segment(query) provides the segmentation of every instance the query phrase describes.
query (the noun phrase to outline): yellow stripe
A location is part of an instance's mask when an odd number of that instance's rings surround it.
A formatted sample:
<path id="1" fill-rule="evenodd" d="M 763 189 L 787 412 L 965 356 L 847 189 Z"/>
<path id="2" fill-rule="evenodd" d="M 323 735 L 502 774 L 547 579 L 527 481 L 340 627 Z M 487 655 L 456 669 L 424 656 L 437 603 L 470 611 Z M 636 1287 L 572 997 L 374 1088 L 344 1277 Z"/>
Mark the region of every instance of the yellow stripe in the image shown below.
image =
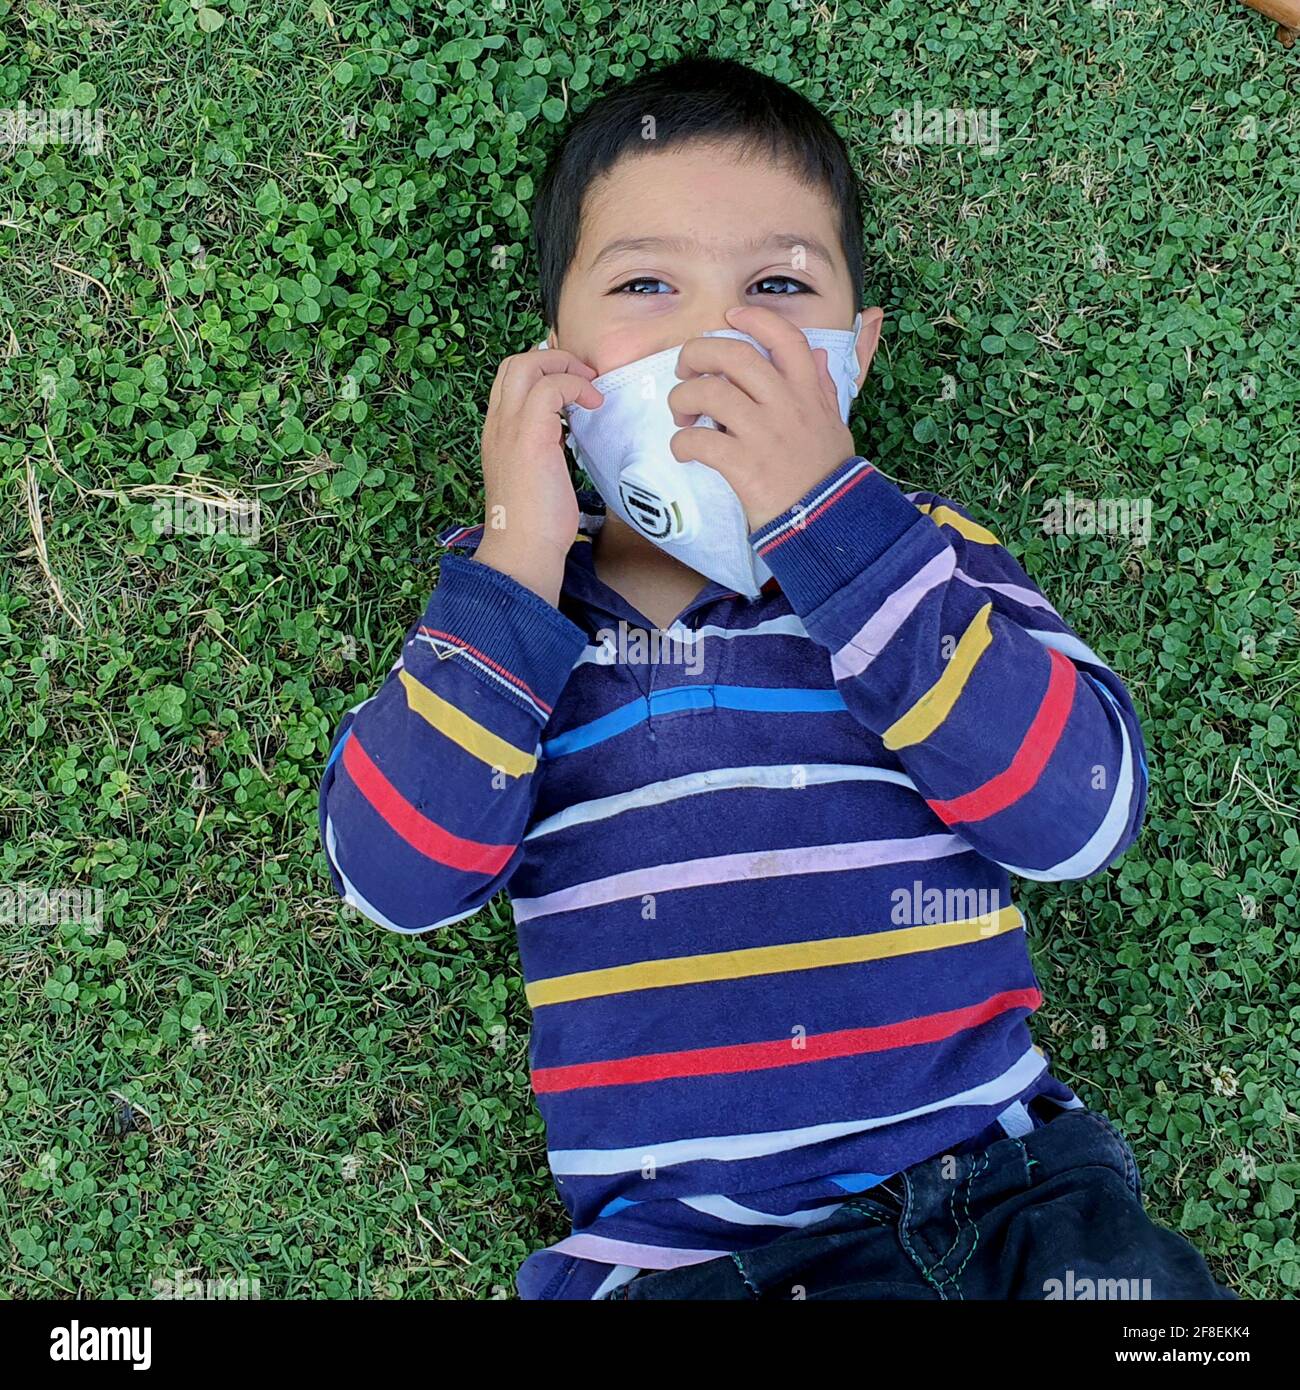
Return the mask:
<path id="1" fill-rule="evenodd" d="M 1024 921 L 1015 906 L 979 917 L 868 934 L 642 962 L 539 980 L 526 985 L 526 999 L 531 1007 L 602 997 L 626 992 L 751 977 L 865 962 L 962 945 L 1020 928 Z"/>
<path id="2" fill-rule="evenodd" d="M 942 675 L 883 735 L 883 746 L 891 750 L 914 745 L 929 737 L 946 719 L 965 687 L 980 657 L 991 643 L 992 635 L 989 626 L 990 602 L 979 611 L 962 636 Z"/>
<path id="3" fill-rule="evenodd" d="M 533 772 L 538 764 L 535 755 L 525 753 L 490 731 L 424 686 L 404 668 L 398 674 L 405 689 L 408 707 L 432 726 L 467 752 L 495 769 L 499 769 L 512 776 L 519 777 Z"/>
<path id="4" fill-rule="evenodd" d="M 918 510 L 930 516 L 936 524 L 950 526 L 970 541 L 990 545 L 1000 545 L 999 541 L 995 534 L 986 528 L 970 520 L 951 508 L 943 505 L 932 509 L 932 504 L 918 504 Z"/>

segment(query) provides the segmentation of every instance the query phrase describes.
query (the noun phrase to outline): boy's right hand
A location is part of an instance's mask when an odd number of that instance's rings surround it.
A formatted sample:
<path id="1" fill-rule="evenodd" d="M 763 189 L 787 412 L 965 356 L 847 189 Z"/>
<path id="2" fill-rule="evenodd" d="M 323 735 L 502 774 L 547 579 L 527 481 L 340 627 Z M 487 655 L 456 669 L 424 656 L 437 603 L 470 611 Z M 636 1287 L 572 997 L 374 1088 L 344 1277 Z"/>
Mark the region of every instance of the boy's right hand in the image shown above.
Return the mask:
<path id="1" fill-rule="evenodd" d="M 485 532 L 473 558 L 511 576 L 557 607 L 567 554 L 577 531 L 580 510 L 569 478 L 563 443 L 563 408 L 574 403 L 593 410 L 601 405 L 604 397 L 590 383 L 598 373 L 571 353 L 558 348 L 509 356 L 500 365 L 490 394 L 481 447 L 486 503 Z"/>

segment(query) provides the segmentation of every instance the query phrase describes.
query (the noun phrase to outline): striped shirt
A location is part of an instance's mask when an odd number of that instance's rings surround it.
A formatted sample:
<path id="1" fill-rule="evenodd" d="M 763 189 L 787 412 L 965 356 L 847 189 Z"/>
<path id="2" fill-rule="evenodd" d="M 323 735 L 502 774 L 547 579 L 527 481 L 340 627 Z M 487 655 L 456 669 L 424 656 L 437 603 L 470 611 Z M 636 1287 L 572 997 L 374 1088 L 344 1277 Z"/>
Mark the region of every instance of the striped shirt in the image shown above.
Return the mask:
<path id="1" fill-rule="evenodd" d="M 774 576 L 752 600 L 710 582 L 662 634 L 596 575 L 591 540 L 605 516 L 597 494 L 586 492 L 558 608 L 472 556 L 481 527 L 444 532 L 439 584 L 382 687 L 343 719 L 320 792 L 320 827 L 335 889 L 375 923 L 408 934 L 463 920 L 508 888 L 532 1021 L 529 1066 L 557 1187 L 574 1232 L 524 1263 L 516 1280 L 523 1298 L 595 1298 L 636 1273 L 718 1258 L 823 1219 L 851 1196 L 926 1158 L 1020 1131 L 1031 1097 L 1079 1105 L 1034 1044 L 1027 1020 L 1042 1000 L 1009 879 L 1081 880 L 1111 865 L 1135 838 L 1145 812 L 1147 777 L 1140 723 L 1122 681 L 1069 627 L 991 531 L 954 502 L 928 492 L 908 493 L 856 456 L 749 539 Z"/>

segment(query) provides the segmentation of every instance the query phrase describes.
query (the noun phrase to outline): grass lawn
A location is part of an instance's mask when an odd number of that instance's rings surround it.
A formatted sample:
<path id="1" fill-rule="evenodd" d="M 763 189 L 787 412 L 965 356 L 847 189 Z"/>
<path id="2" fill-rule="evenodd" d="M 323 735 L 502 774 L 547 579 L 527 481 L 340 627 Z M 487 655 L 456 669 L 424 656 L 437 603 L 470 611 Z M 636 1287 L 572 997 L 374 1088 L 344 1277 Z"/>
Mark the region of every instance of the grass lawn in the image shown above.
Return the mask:
<path id="1" fill-rule="evenodd" d="M 1145 832 L 1118 867 L 1090 883 L 1019 886 L 1046 1003 L 1035 1028 L 1058 1073 L 1135 1144 L 1156 1219 L 1186 1233 L 1243 1297 L 1294 1297 L 1300 1286 L 1296 1193 L 1300 1171 L 1300 697 L 1298 693 L 1300 49 L 1277 45 L 1271 24 L 1230 0 L 961 0 L 957 3 L 497 0 L 418 5 L 400 0 L 0 0 L 0 107 L 102 113 L 103 143 L 0 146 L 0 909 L 0 1221 L 8 1253 L 0 1288 L 12 1297 L 151 1297 L 156 1279 L 257 1277 L 263 1298 L 509 1297 L 524 1255 L 565 1233 L 527 1080 L 527 1020 L 509 911 L 502 903 L 430 937 L 401 940 L 341 909 L 317 846 L 316 789 L 333 728 L 386 674 L 438 574 L 437 529 L 479 516 L 478 429 L 497 361 L 541 338 L 525 227 L 530 194 L 560 121 L 618 75 L 693 47 L 740 58 L 802 88 L 844 131 L 866 182 L 868 300 L 888 309 L 883 344 L 855 424 L 861 448 L 899 482 L 957 497 L 1004 540 L 1076 629 L 1126 679 L 1145 720 L 1152 788 Z M 1149 501 L 1150 535 L 1047 533 L 1043 509 L 1066 496 Z M 995 112 L 997 140 L 978 144 L 896 144 L 895 111 Z M 101 921 L 44 921 L 36 889 L 102 894 Z"/>

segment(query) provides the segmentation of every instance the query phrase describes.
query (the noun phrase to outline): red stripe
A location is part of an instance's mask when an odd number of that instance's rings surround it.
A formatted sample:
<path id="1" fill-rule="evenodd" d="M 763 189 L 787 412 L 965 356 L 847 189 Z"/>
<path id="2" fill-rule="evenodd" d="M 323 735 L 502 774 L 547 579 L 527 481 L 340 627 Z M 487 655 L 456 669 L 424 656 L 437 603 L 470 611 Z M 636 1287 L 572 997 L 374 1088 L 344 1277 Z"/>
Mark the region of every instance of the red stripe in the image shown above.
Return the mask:
<path id="1" fill-rule="evenodd" d="M 476 657 L 523 691 L 543 710 L 550 715 L 552 707 L 539 699 L 527 684 L 482 652 L 466 643 L 457 636 L 421 625 L 419 631 L 424 634 L 451 643 Z"/>
<path id="2" fill-rule="evenodd" d="M 1036 1010 L 1043 1000 L 1036 987 L 1002 992 L 972 1006 L 875 1027 L 840 1031 L 807 1037 L 800 1048 L 788 1037 L 773 1041 L 639 1056 L 617 1060 L 537 1069 L 532 1072 L 533 1090 L 540 1095 L 594 1087 L 643 1083 L 663 1080 L 740 1073 L 866 1054 L 944 1040 L 1012 1009 Z"/>
<path id="3" fill-rule="evenodd" d="M 407 843 L 430 859 L 454 869 L 495 875 L 507 864 L 517 846 L 485 844 L 456 836 L 423 815 L 401 795 L 361 746 L 354 734 L 348 740 L 341 759 L 349 775 L 367 801 L 391 829 Z"/>
<path id="4" fill-rule="evenodd" d="M 1007 808 L 1030 791 L 1036 784 L 1059 741 L 1072 708 L 1078 675 L 1071 662 L 1057 650 L 1048 648 L 1051 667 L 1048 685 L 1039 708 L 1012 762 L 1003 772 L 966 794 L 949 800 L 927 800 L 927 804 L 947 824 L 976 822 L 985 819 Z"/>
<path id="5" fill-rule="evenodd" d="M 816 508 L 805 516 L 799 524 L 791 524 L 776 538 L 761 546 L 758 551 L 759 556 L 765 555 L 790 538 L 816 519 L 854 487 L 875 471 L 873 466 L 868 465 L 844 483 L 828 498 Z"/>
<path id="6" fill-rule="evenodd" d="M 464 526 L 457 528 L 442 539 L 440 543 L 446 548 L 459 543 L 474 533 L 483 529 L 483 524 L 472 526 Z"/>

